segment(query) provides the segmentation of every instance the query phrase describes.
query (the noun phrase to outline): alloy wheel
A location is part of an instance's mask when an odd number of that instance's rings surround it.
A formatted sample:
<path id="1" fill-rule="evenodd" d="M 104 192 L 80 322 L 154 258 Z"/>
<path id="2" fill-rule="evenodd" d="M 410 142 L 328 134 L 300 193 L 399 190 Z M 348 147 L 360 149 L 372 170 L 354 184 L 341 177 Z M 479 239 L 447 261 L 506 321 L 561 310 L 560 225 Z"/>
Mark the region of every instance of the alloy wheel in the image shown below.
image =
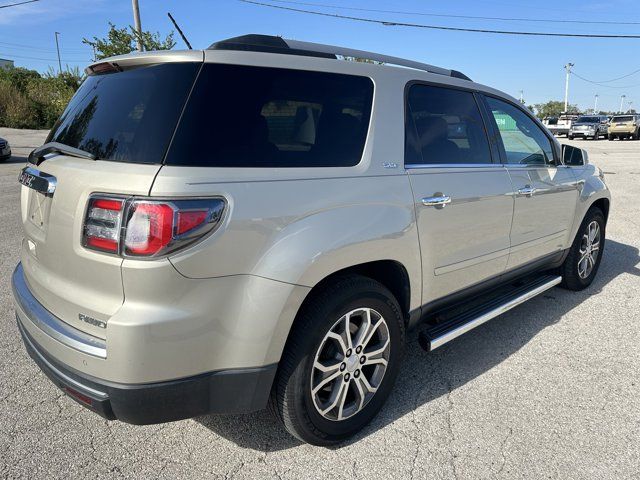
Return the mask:
<path id="1" fill-rule="evenodd" d="M 311 374 L 310 385 L 313 402 L 317 412 L 327 420 L 342 421 L 360 412 L 374 396 L 379 388 L 387 370 L 391 347 L 389 328 L 381 314 L 370 308 L 357 308 L 343 315 L 331 328 L 321 342 L 315 356 Z"/>
<path id="2" fill-rule="evenodd" d="M 595 266 L 599 254 L 601 237 L 600 232 L 600 227 L 597 221 L 592 221 L 588 225 L 582 238 L 579 251 L 580 257 L 578 263 L 578 274 L 580 278 L 585 279 L 589 277 Z"/>

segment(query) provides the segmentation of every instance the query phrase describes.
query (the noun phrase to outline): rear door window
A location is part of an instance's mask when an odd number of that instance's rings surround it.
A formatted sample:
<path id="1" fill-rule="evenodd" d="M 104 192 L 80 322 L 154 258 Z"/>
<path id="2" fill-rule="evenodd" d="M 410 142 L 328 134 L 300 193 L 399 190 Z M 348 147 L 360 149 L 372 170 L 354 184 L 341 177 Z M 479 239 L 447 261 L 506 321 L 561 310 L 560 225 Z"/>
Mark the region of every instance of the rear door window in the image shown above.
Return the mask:
<path id="1" fill-rule="evenodd" d="M 492 162 L 489 144 L 480 112 L 472 92 L 418 84 L 410 86 L 408 97 L 406 131 L 405 165 L 428 164 L 483 164 Z"/>
<path id="2" fill-rule="evenodd" d="M 170 165 L 219 167 L 347 167 L 360 163 L 369 125 L 373 93 L 373 84 L 370 78 L 330 73 L 259 67 L 215 64 L 205 64 L 194 88 L 169 151 L 166 163 Z"/>
<path id="3" fill-rule="evenodd" d="M 47 142 L 57 142 L 92 153 L 100 160 L 105 160 L 134 163 L 162 163 L 168 145 L 180 114 L 201 63 L 166 63 L 157 65 L 135 68 L 119 72 L 88 76 L 74 96 L 48 136 Z"/>

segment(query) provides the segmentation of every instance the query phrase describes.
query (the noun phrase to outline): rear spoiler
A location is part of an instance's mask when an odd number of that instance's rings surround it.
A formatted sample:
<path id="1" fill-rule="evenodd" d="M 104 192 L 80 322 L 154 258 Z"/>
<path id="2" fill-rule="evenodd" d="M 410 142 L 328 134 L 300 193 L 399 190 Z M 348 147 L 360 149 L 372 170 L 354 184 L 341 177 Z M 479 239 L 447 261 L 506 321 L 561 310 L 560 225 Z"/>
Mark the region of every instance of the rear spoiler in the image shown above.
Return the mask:
<path id="1" fill-rule="evenodd" d="M 85 74 L 90 75 L 112 73 L 136 67 L 163 63 L 184 62 L 204 62 L 204 51 L 200 50 L 184 50 L 182 51 L 157 51 L 127 54 L 105 58 L 91 64 L 85 68 Z"/>

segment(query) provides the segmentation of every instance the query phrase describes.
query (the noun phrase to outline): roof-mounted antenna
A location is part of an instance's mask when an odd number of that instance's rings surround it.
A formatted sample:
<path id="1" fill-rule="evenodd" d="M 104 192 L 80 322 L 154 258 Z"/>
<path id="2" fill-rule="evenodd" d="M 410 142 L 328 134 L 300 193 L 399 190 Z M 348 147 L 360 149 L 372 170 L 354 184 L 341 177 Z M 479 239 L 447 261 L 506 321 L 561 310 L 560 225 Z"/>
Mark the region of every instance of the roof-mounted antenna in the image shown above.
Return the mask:
<path id="1" fill-rule="evenodd" d="M 171 14 L 171 13 L 168 12 L 167 14 L 170 19 L 174 25 L 181 37 L 187 46 L 190 50 L 193 49 L 191 45 L 184 34 Z"/>

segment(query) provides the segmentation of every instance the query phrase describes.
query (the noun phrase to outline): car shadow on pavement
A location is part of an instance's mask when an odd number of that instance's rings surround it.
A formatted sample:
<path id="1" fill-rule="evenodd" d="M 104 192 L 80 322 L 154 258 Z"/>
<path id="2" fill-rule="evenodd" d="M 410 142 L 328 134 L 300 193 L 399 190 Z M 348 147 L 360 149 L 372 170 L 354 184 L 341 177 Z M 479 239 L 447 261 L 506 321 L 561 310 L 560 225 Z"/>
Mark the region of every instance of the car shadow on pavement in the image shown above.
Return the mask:
<path id="1" fill-rule="evenodd" d="M 600 293 L 608 283 L 623 274 L 640 276 L 640 257 L 638 248 L 611 240 L 607 240 L 603 259 L 597 277 L 589 288 L 581 292 L 575 292 L 554 288 L 431 353 L 423 352 L 417 342 L 417 332 L 409 333 L 405 358 L 393 392 L 386 405 L 370 425 L 352 439 L 334 448 L 339 448 L 358 441 L 410 413 L 420 406 L 449 393 L 493 368 L 525 345 L 545 328 L 559 322 L 562 317 L 589 297 Z M 213 415 L 196 418 L 198 422 L 212 431 L 243 448 L 269 452 L 287 449 L 302 444 L 287 433 L 277 419 L 268 410 L 251 414 L 219 416 Z"/>
<path id="2" fill-rule="evenodd" d="M 27 157 L 17 155 L 12 155 L 10 158 L 2 162 L 2 164 L 25 163 L 27 162 Z"/>

